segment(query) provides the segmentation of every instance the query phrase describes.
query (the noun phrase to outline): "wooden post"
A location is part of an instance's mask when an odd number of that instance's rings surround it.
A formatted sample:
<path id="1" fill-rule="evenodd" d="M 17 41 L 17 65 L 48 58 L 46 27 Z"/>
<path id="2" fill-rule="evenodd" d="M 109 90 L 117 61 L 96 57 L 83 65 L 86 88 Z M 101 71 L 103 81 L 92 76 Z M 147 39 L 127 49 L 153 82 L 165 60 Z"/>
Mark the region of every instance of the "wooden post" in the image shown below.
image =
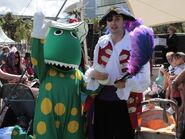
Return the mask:
<path id="1" fill-rule="evenodd" d="M 88 54 L 87 45 L 87 41 L 85 38 L 83 42 L 84 52 L 84 61 L 86 66 L 89 62 L 88 61 Z M 84 12 L 85 8 L 84 5 L 84 1 L 82 0 L 80 0 L 81 16 L 81 19 L 83 22 L 84 18 Z"/>

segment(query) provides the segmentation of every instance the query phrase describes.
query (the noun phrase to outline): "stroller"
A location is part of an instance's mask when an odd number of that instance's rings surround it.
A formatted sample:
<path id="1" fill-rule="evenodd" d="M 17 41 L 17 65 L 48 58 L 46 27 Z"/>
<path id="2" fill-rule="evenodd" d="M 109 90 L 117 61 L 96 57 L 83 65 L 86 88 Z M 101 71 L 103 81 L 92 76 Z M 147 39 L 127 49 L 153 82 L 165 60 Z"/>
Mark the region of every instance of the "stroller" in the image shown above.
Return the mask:
<path id="1" fill-rule="evenodd" d="M 157 98 L 153 98 L 155 99 L 150 99 L 142 102 L 141 104 L 143 109 L 141 114 L 138 117 L 138 122 L 139 126 L 136 132 L 136 138 L 134 139 L 177 139 L 178 118 L 178 114 L 177 110 L 178 106 L 177 105 L 174 101 L 165 99 Z"/>
<path id="2" fill-rule="evenodd" d="M 3 118 L 2 124 L 1 125 L 1 129 L 2 127 L 18 125 L 22 127 L 28 134 L 31 134 L 32 132 L 33 120 L 34 117 L 35 101 L 31 91 L 30 88 L 23 84 L 19 83 L 20 84 L 7 83 L 2 86 L 0 92 L 0 98 L 2 98 L 4 103 L 4 105 L 1 111 L 0 112 L 0 117 Z M 12 111 L 11 115 L 13 113 L 15 117 L 12 119 L 9 118 L 7 113 L 9 112 Z M 3 116 L 4 114 L 4 118 Z M 10 117 L 10 114 L 9 115 Z"/>

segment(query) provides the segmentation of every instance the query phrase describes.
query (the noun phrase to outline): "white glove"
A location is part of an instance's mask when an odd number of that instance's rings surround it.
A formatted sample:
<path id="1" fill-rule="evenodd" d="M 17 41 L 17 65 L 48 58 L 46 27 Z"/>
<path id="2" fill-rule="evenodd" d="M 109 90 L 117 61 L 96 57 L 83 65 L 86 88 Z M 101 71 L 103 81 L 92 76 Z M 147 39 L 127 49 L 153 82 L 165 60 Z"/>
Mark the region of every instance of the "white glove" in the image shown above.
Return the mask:
<path id="1" fill-rule="evenodd" d="M 43 13 L 42 12 L 38 12 L 34 14 L 33 26 L 33 30 L 31 34 L 31 36 L 35 38 L 44 39 L 46 35 L 46 33 L 48 29 L 49 25 L 51 25 L 51 21 L 47 20 L 45 20 L 45 17 Z"/>
<path id="2" fill-rule="evenodd" d="M 95 91 L 99 86 L 99 84 L 97 80 L 92 79 L 92 74 L 91 74 L 94 69 L 94 67 L 90 67 L 85 73 L 84 79 L 87 84 L 87 87 L 85 87 L 89 90 Z"/>

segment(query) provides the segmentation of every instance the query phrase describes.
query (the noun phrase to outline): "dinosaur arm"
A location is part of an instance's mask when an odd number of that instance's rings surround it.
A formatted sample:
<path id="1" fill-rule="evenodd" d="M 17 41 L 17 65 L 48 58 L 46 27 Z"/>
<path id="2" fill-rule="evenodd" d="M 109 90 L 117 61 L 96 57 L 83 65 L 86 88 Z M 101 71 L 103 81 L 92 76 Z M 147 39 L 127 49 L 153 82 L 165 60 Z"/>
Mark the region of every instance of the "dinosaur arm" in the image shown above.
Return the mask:
<path id="1" fill-rule="evenodd" d="M 32 63 L 34 67 L 34 69 L 40 81 L 43 79 L 44 75 L 46 72 L 45 73 L 46 67 L 46 66 L 44 62 L 43 46 L 44 44 L 42 39 L 32 38 Z"/>

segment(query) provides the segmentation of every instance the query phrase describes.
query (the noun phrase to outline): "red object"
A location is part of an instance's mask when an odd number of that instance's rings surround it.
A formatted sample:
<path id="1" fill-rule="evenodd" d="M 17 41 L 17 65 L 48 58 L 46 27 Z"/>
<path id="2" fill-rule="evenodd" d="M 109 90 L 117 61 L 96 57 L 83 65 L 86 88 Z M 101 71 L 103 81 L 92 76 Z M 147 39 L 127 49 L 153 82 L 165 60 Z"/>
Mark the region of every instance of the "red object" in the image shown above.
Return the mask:
<path id="1" fill-rule="evenodd" d="M 126 65 L 125 67 L 124 64 L 128 63 L 128 61 L 130 57 L 130 52 L 127 50 L 122 50 L 119 56 L 120 65 L 124 65 L 120 67 L 122 68 L 121 69 L 124 74 L 128 69 Z"/>
<path id="2" fill-rule="evenodd" d="M 103 48 L 101 48 L 99 47 L 98 62 L 98 64 L 103 65 L 105 67 L 108 62 L 109 59 L 112 53 L 112 49 L 113 51 L 111 43 L 109 41 L 108 45 Z"/>
<path id="3" fill-rule="evenodd" d="M 135 129 L 138 127 L 138 116 L 142 111 L 142 107 L 138 105 L 141 103 L 143 99 L 143 95 L 144 94 L 140 93 L 131 92 L 130 96 L 127 103 L 128 107 L 128 109 L 130 117 L 132 128 Z"/>
<path id="4" fill-rule="evenodd" d="M 90 108 L 92 105 L 94 98 L 90 96 L 87 96 L 87 97 L 84 103 L 84 110 L 83 108 L 84 112 L 88 112 Z"/>
<path id="5" fill-rule="evenodd" d="M 77 22 L 79 21 L 75 18 L 71 18 L 70 20 L 69 18 L 69 23 L 72 23 Z"/>

